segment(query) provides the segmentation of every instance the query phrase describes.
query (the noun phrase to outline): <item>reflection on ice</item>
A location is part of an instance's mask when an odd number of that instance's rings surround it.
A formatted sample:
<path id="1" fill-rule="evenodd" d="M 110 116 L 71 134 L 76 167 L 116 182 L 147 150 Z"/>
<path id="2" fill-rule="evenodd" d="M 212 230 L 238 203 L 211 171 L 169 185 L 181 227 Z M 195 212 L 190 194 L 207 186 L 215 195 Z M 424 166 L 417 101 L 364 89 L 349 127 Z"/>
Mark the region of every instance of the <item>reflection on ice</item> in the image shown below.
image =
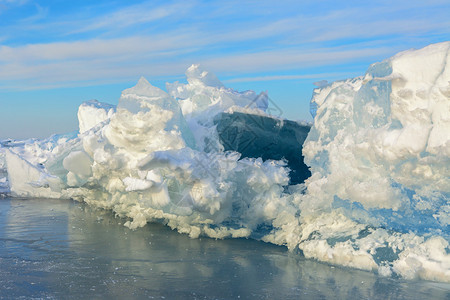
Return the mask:
<path id="1" fill-rule="evenodd" d="M 168 299 L 188 299 L 192 298 L 223 299 L 237 298 L 246 299 L 296 299 L 305 297 L 316 299 L 324 298 L 353 299 L 371 298 L 380 299 L 444 299 L 450 295 L 450 285 L 425 282 L 411 282 L 380 277 L 372 273 L 336 267 L 304 259 L 297 255 L 289 254 L 285 248 L 246 239 L 213 240 L 208 238 L 192 239 L 174 232 L 165 226 L 154 224 L 133 231 L 121 225 L 126 220 L 115 217 L 110 211 L 96 210 L 83 204 L 60 200 L 36 199 L 23 200 L 17 199 L 5 199 L 0 202 L 0 283 L 2 287 L 0 297 L 10 298 L 29 297 L 62 298 L 66 297 L 87 298 L 135 298 L 164 296 Z"/>

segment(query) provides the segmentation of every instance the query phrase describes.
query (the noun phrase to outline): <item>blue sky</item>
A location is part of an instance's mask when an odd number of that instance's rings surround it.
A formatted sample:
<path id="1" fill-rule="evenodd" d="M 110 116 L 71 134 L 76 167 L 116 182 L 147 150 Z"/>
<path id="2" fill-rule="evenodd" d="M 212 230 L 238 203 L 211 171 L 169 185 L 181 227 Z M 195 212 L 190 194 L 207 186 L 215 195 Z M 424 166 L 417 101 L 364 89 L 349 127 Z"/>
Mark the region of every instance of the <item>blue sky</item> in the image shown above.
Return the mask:
<path id="1" fill-rule="evenodd" d="M 309 101 L 316 81 L 325 80 L 331 81 L 362 75 L 371 63 L 385 59 L 400 51 L 424 46 L 433 43 L 450 40 L 450 1 L 426 0 L 390 1 L 264 1 L 199 1 L 126 1 L 0 0 L 0 139 L 10 138 L 46 137 L 53 133 L 71 132 L 77 129 L 76 108 L 84 101 L 92 99 L 116 104 L 122 90 L 134 85 L 142 74 L 157 87 L 164 88 L 165 82 L 184 81 L 184 71 L 193 63 L 200 63 L 204 68 L 213 72 L 229 87 L 242 91 L 252 89 L 258 92 L 267 90 L 271 99 L 282 110 L 284 118 L 311 120 L 309 113 Z"/>

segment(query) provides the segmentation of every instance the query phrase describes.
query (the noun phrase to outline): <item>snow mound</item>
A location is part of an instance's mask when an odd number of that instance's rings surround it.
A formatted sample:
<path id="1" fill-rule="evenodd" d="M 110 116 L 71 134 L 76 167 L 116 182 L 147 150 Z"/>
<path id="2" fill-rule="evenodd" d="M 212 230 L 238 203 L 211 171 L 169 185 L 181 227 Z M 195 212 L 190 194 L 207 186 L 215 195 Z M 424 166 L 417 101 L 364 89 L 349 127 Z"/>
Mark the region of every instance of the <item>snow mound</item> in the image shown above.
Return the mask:
<path id="1" fill-rule="evenodd" d="M 324 203 L 320 208 L 329 210 L 338 207 L 358 204 L 366 216 L 360 218 L 366 222 L 401 229 L 402 222 L 396 218 L 393 223 L 390 216 L 383 217 L 381 210 L 408 212 L 413 212 L 405 222 L 415 223 L 431 213 L 441 215 L 448 201 L 450 193 L 450 96 L 449 91 L 450 69 L 449 42 L 430 46 L 419 50 L 402 52 L 391 58 L 371 66 L 364 77 L 334 83 L 323 88 L 316 89 L 312 101 L 317 107 L 314 124 L 303 148 L 306 162 L 312 167 L 313 176 L 310 180 L 310 185 L 317 185 L 316 189 Z M 437 218 L 436 227 L 449 225 L 446 220 Z M 312 210 L 315 206 L 308 203 L 303 210 Z"/>
<path id="2" fill-rule="evenodd" d="M 306 182 L 307 192 L 300 205 L 303 223 L 319 222 L 323 229 L 314 232 L 314 237 L 300 245 L 306 256 L 351 266 L 363 265 L 369 268 L 378 268 L 380 274 L 398 273 L 408 278 L 418 277 L 450 282 L 449 230 L 450 223 L 450 41 L 429 46 L 422 49 L 402 52 L 382 62 L 371 65 L 365 76 L 333 83 L 315 90 L 311 102 L 314 124 L 303 147 L 304 160 L 311 168 L 312 176 Z M 315 216 L 322 215 L 332 219 L 336 211 L 342 215 L 342 225 L 349 220 L 355 223 L 340 230 L 332 230 L 327 222 Z M 352 230 L 363 223 L 365 227 L 364 231 Z"/>

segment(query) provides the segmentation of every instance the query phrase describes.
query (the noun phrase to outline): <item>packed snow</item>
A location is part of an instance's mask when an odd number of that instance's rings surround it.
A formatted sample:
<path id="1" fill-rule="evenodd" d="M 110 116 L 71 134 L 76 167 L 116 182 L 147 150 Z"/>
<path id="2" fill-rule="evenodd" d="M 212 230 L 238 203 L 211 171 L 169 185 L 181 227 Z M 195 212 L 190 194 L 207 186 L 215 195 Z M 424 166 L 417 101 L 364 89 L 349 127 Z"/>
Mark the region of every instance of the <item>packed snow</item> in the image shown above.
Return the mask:
<path id="1" fill-rule="evenodd" d="M 204 236 L 216 238 L 247 237 L 285 246 L 307 257 L 334 264 L 375 271 L 384 276 L 399 275 L 403 277 L 450 282 L 449 228 L 450 218 L 450 41 L 400 53 L 386 60 L 372 65 L 364 76 L 328 84 L 320 84 L 313 94 L 310 107 L 315 119 L 311 130 L 267 114 L 269 102 L 267 93 L 239 92 L 225 87 L 216 76 L 194 65 L 186 71 L 187 83 L 167 84 L 167 92 L 153 86 L 142 77 L 135 87 L 123 91 L 117 107 L 95 101 L 83 103 L 78 110 L 79 133 L 21 142 L 3 141 L 0 148 L 0 193 L 23 197 L 71 198 L 114 211 L 119 216 L 129 218 L 125 225 L 131 228 L 143 227 L 148 222 L 161 222 L 194 238 Z M 259 154 L 256 146 L 243 149 L 245 143 L 226 141 L 231 137 L 244 137 L 259 132 L 260 139 L 274 139 L 278 144 L 284 141 L 275 139 L 284 129 L 286 133 L 286 145 L 268 150 L 269 157 Z M 288 159 L 296 154 L 302 158 L 294 163 Z M 303 174 L 292 183 L 292 174 Z M 253 127 L 257 120 L 262 127 L 257 130 Z M 275 155 L 279 151 L 286 154 L 280 158 Z M 302 154 L 310 170 L 304 167 Z M 234 122 L 241 115 L 241 123 Z"/>

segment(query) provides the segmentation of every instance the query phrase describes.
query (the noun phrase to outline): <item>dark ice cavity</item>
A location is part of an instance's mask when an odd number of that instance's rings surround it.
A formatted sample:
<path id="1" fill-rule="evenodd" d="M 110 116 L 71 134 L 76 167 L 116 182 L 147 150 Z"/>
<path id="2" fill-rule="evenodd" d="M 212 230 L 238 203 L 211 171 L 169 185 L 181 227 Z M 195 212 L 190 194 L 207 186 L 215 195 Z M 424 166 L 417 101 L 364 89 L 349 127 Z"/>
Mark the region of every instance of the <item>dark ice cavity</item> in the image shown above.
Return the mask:
<path id="1" fill-rule="evenodd" d="M 264 160 L 272 159 L 277 160 L 286 159 L 290 170 L 290 184 L 295 184 L 302 183 L 312 175 L 308 167 L 304 162 L 304 158 L 302 154 L 302 146 L 310 130 L 310 126 L 300 124 L 296 122 L 288 120 L 281 120 L 269 117 L 236 112 L 232 113 L 222 113 L 215 117 L 215 122 L 220 140 L 226 151 L 231 150 L 236 151 L 242 154 L 242 158 L 246 157 L 255 158 L 260 157 Z"/>

